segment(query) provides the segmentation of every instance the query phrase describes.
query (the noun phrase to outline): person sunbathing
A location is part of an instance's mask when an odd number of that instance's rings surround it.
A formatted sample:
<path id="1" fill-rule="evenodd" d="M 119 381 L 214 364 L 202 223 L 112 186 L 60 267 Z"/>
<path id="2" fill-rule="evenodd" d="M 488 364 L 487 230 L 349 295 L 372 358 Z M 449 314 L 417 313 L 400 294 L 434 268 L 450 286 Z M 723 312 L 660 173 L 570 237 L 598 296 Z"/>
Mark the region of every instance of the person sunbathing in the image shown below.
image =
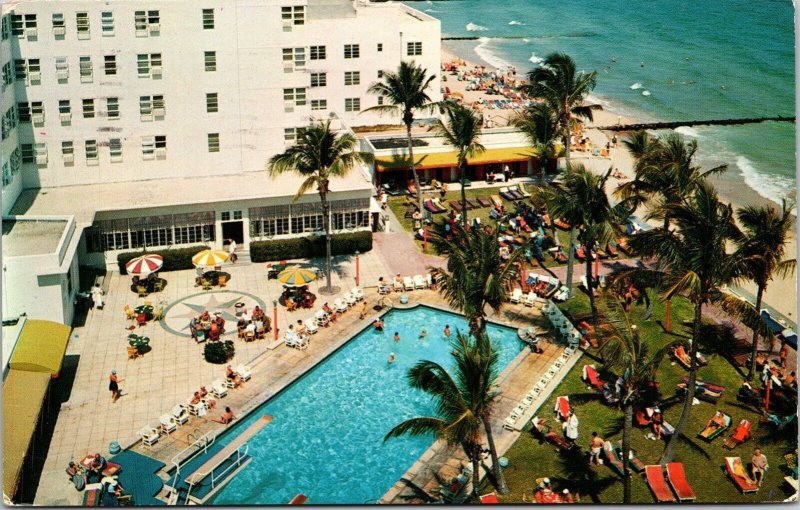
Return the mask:
<path id="1" fill-rule="evenodd" d="M 657 438 L 662 436 L 663 432 L 663 425 L 664 421 L 662 413 L 658 411 L 653 413 L 651 419 L 651 423 L 653 432 Z"/>
<path id="2" fill-rule="evenodd" d="M 724 427 L 727 425 L 725 421 L 724 417 L 721 413 L 717 412 L 708 422 L 706 428 L 715 428 L 715 429 Z"/>
<path id="3" fill-rule="evenodd" d="M 233 381 L 234 387 L 240 386 L 243 382 L 242 378 L 238 372 L 234 371 L 229 364 L 226 368 L 226 377 L 229 381 Z"/>
<path id="4" fill-rule="evenodd" d="M 204 394 L 200 391 L 196 391 L 189 403 L 194 406 L 204 402 L 209 409 L 213 409 L 216 405 L 216 401 L 212 399 L 206 399 Z"/>
<path id="5" fill-rule="evenodd" d="M 234 414 L 230 407 L 226 407 L 224 413 L 217 419 L 211 419 L 213 421 L 227 425 L 237 418 Z"/>

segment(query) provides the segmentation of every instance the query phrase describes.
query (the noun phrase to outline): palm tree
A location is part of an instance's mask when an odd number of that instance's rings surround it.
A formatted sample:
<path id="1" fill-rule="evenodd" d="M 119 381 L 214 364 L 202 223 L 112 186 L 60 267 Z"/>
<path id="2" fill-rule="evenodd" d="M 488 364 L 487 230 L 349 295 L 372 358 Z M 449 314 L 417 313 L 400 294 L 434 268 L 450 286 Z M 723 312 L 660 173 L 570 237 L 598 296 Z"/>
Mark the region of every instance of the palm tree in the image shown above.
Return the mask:
<path id="1" fill-rule="evenodd" d="M 473 229 L 469 231 L 458 231 L 450 240 L 436 233 L 435 240 L 443 251 L 449 253 L 446 268 L 430 267 L 428 268 L 438 281 L 438 289 L 453 309 L 460 310 L 473 327 L 473 331 L 485 331 L 487 306 L 496 312 L 507 302 L 509 289 L 518 276 L 519 267 L 524 255 L 523 250 L 514 250 L 506 260 L 500 256 L 500 247 L 496 232 L 491 227 L 487 226 L 482 229 Z"/>
<path id="2" fill-rule="evenodd" d="M 738 244 L 737 256 L 741 256 L 744 267 L 744 276 L 755 283 L 757 287 L 755 311 L 760 314 L 763 295 L 770 281 L 776 276 L 784 277 L 794 273 L 796 266 L 796 259 L 784 260 L 787 238 L 792 230 L 794 221 L 791 214 L 792 204 L 784 200 L 780 212 L 771 206 L 761 207 L 749 206 L 737 211 L 737 217 L 744 234 Z M 752 380 L 755 370 L 759 332 L 758 328 L 753 328 L 752 353 L 747 379 Z"/>
<path id="3" fill-rule="evenodd" d="M 556 112 L 545 103 L 533 103 L 512 119 L 511 123 L 525 135 L 538 158 L 543 175 L 546 169 L 548 160 L 557 155 L 556 143 L 560 135 L 558 129 L 558 121 Z"/>
<path id="4" fill-rule="evenodd" d="M 606 368 L 617 368 L 623 375 L 624 382 L 620 399 L 624 413 L 622 449 L 624 496 L 623 503 L 627 504 L 631 502 L 631 481 L 629 464 L 631 431 L 633 426 L 633 410 L 641 400 L 641 395 L 649 383 L 655 379 L 656 372 L 662 360 L 674 343 L 669 344 L 654 352 L 649 344 L 642 340 L 636 326 L 631 321 L 618 298 L 609 296 L 604 301 L 604 314 L 608 319 L 614 330 L 613 334 L 605 340 L 601 348 Z"/>
<path id="5" fill-rule="evenodd" d="M 416 436 L 432 434 L 452 445 L 460 444 L 473 465 L 473 494 L 477 495 L 479 484 L 479 469 L 482 453 L 481 426 L 484 429 L 494 465 L 494 474 L 500 493 L 507 493 L 498 461 L 491 428 L 491 416 L 496 395 L 497 353 L 492 350 L 491 342 L 486 334 L 471 336 L 458 331 L 452 343 L 455 366 L 452 376 L 437 362 L 425 360 L 419 362 L 409 370 L 408 379 L 411 386 L 430 394 L 436 405 L 436 416 L 415 417 L 404 421 L 388 432 L 383 441 L 407 434 Z"/>
<path id="6" fill-rule="evenodd" d="M 571 170 L 570 161 L 570 135 L 573 127 L 584 119 L 593 120 L 592 110 L 600 106 L 584 104 L 584 100 L 596 85 L 596 71 L 578 73 L 574 61 L 569 55 L 562 53 L 552 53 L 545 58 L 539 66 L 527 73 L 528 83 L 522 88 L 530 97 L 541 100 L 556 112 L 558 127 L 564 145 L 566 170 L 568 174 Z M 572 288 L 574 257 L 570 249 L 567 266 L 567 285 L 571 294 Z M 573 227 L 570 231 L 570 247 L 575 243 L 576 233 Z"/>
<path id="7" fill-rule="evenodd" d="M 593 291 L 595 287 L 593 281 L 591 251 L 597 243 L 604 243 L 614 239 L 622 215 L 626 209 L 625 201 L 612 208 L 605 190 L 611 170 L 601 176 L 588 171 L 581 165 L 577 165 L 572 171 L 540 191 L 540 197 L 553 217 L 562 217 L 574 228 L 579 231 L 579 236 L 586 260 L 586 281 L 593 321 L 597 325 L 598 315 Z M 570 253 L 575 249 L 574 245 L 569 247 Z"/>
<path id="8" fill-rule="evenodd" d="M 371 162 L 372 154 L 356 152 L 357 140 L 351 133 L 336 134 L 328 122 L 315 122 L 298 131 L 296 143 L 285 151 L 270 158 L 267 166 L 269 174 L 273 177 L 286 172 L 296 173 L 305 178 L 294 197 L 295 201 L 315 186 L 319 195 L 321 204 L 326 245 L 326 292 L 332 292 L 331 279 L 332 266 L 329 204 L 326 196 L 330 191 L 330 179 L 344 177 L 356 164 Z"/>
<path id="9" fill-rule="evenodd" d="M 733 208 L 729 205 L 721 203 L 713 186 L 706 182 L 700 182 L 693 193 L 679 201 L 661 204 L 654 214 L 657 219 L 668 215 L 677 229 L 659 228 L 637 234 L 630 241 L 631 248 L 641 257 L 655 259 L 655 269 L 626 268 L 616 272 L 615 278 L 635 278 L 637 272 L 646 273 L 655 272 L 655 280 L 662 282 L 664 290 L 662 298 L 668 300 L 679 294 L 685 294 L 695 307 L 692 325 L 692 340 L 689 354 L 691 361 L 687 386 L 687 391 L 679 421 L 661 459 L 662 465 L 672 460 L 680 436 L 689 420 L 696 385 L 697 371 L 697 355 L 703 306 L 711 301 L 714 292 L 730 282 L 737 276 L 734 262 L 726 249 L 727 242 L 737 242 L 741 237 L 741 233 L 735 223 Z"/>
<path id="10" fill-rule="evenodd" d="M 411 132 L 415 111 L 432 113 L 440 107 L 440 103 L 432 101 L 426 92 L 435 78 L 435 74 L 428 76 L 426 70 L 412 62 L 401 61 L 397 71 L 383 71 L 383 81 L 371 84 L 367 92 L 383 97 L 386 104 L 379 105 L 365 109 L 364 112 L 376 111 L 382 114 L 401 115 L 406 129 L 409 157 L 409 162 L 417 191 L 418 211 L 423 212 L 421 188 L 415 165 Z"/>
<path id="11" fill-rule="evenodd" d="M 450 106 L 446 111 L 447 123 L 438 120 L 432 129 L 436 134 L 444 138 L 445 142 L 457 149 L 457 158 L 461 182 L 462 227 L 465 231 L 467 227 L 467 209 L 465 185 L 468 159 L 485 150 L 478 140 L 480 138 L 482 125 L 481 120 L 473 110 L 462 105 Z"/>

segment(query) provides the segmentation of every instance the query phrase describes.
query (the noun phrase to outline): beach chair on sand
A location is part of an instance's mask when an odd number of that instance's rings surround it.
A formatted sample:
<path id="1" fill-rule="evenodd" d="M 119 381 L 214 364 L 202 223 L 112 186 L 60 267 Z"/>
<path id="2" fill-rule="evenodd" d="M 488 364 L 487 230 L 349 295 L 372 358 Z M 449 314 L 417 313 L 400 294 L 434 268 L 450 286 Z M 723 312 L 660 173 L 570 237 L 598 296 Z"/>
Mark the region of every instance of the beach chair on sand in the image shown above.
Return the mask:
<path id="1" fill-rule="evenodd" d="M 568 418 L 571 407 L 569 403 L 569 396 L 559 396 L 556 400 L 554 411 L 556 415 L 560 420 L 564 421 Z"/>
<path id="2" fill-rule="evenodd" d="M 748 440 L 751 436 L 750 432 L 751 424 L 750 420 L 742 419 L 736 430 L 723 444 L 724 447 L 728 449 L 732 449 Z"/>
<path id="3" fill-rule="evenodd" d="M 667 475 L 669 482 L 678 498 L 679 502 L 694 501 L 696 498 L 695 494 L 688 482 L 682 463 L 678 462 L 667 463 Z"/>
<path id="4" fill-rule="evenodd" d="M 728 475 L 740 491 L 744 493 L 757 492 L 759 488 L 756 481 L 750 478 L 743 465 L 741 457 L 725 457 L 725 467 Z"/>
<path id="5" fill-rule="evenodd" d="M 706 426 L 702 431 L 698 433 L 698 437 L 699 437 L 709 442 L 720 436 L 728 429 L 729 429 L 732 421 L 730 415 L 718 410 L 712 418 L 708 422 Z"/>
<path id="6" fill-rule="evenodd" d="M 521 289 L 517 287 L 518 288 L 514 288 L 508 300 L 512 303 L 519 304 L 521 299 L 522 299 L 523 294 Z"/>
<path id="7" fill-rule="evenodd" d="M 646 480 L 657 502 L 661 503 L 662 502 L 674 503 L 676 501 L 664 477 L 662 469 L 660 465 L 648 465 L 645 469 Z"/>

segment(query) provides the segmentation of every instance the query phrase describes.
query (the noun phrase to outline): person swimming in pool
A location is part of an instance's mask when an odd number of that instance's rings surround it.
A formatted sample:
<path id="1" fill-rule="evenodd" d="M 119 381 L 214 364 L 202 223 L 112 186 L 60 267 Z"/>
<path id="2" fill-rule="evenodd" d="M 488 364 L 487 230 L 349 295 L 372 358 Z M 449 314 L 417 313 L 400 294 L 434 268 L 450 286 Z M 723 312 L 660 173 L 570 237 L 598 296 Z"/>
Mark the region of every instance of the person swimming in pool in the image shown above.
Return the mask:
<path id="1" fill-rule="evenodd" d="M 399 332 L 395 332 L 393 338 L 394 342 L 398 342 L 400 341 L 400 337 Z"/>
<path id="2" fill-rule="evenodd" d="M 372 325 L 375 329 L 376 330 L 382 332 L 384 328 L 384 324 L 382 320 L 379 318 L 374 321 Z"/>
<path id="3" fill-rule="evenodd" d="M 450 324 L 446 325 L 443 332 L 445 337 L 450 337 L 451 335 L 450 326 L 448 325 Z"/>
<path id="4" fill-rule="evenodd" d="M 419 339 L 425 338 L 428 334 L 427 330 L 423 329 L 420 333 L 419 335 Z"/>
<path id="5" fill-rule="evenodd" d="M 387 362 L 390 364 L 392 364 L 395 362 L 396 358 L 396 356 L 394 352 L 391 352 L 389 355 Z"/>

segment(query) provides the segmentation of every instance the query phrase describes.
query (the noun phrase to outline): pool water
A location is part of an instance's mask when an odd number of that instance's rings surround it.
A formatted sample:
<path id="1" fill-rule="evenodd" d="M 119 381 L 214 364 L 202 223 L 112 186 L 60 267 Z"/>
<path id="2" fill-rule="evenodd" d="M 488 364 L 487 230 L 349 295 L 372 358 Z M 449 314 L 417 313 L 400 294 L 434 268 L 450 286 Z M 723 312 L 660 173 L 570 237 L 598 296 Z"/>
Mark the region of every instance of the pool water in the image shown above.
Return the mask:
<path id="1" fill-rule="evenodd" d="M 455 335 L 456 328 L 467 332 L 467 324 L 461 316 L 425 307 L 419 307 L 409 310 L 393 310 L 384 316 L 385 332 L 377 332 L 370 326 L 297 381 L 262 406 L 218 440 L 219 445 L 225 444 L 257 418 L 267 413 L 275 419 L 249 442 L 249 453 L 255 459 L 214 498 L 215 505 L 270 504 L 285 504 L 299 492 L 308 496 L 310 504 L 354 504 L 375 503 L 404 473 L 433 442 L 433 437 L 404 437 L 383 443 L 384 435 L 395 425 L 408 418 L 434 414 L 433 402 L 427 394 L 409 387 L 406 378 L 407 370 L 421 359 L 437 361 L 447 368 L 452 368 L 451 347 L 442 332 L 447 323 Z M 522 345 L 511 328 L 489 325 L 488 332 L 499 355 L 498 374 L 521 351 Z M 390 365 L 387 361 L 390 352 L 396 353 L 396 362 Z M 394 331 L 400 332 L 400 342 L 393 342 Z M 429 336 L 418 338 L 424 328 Z"/>

